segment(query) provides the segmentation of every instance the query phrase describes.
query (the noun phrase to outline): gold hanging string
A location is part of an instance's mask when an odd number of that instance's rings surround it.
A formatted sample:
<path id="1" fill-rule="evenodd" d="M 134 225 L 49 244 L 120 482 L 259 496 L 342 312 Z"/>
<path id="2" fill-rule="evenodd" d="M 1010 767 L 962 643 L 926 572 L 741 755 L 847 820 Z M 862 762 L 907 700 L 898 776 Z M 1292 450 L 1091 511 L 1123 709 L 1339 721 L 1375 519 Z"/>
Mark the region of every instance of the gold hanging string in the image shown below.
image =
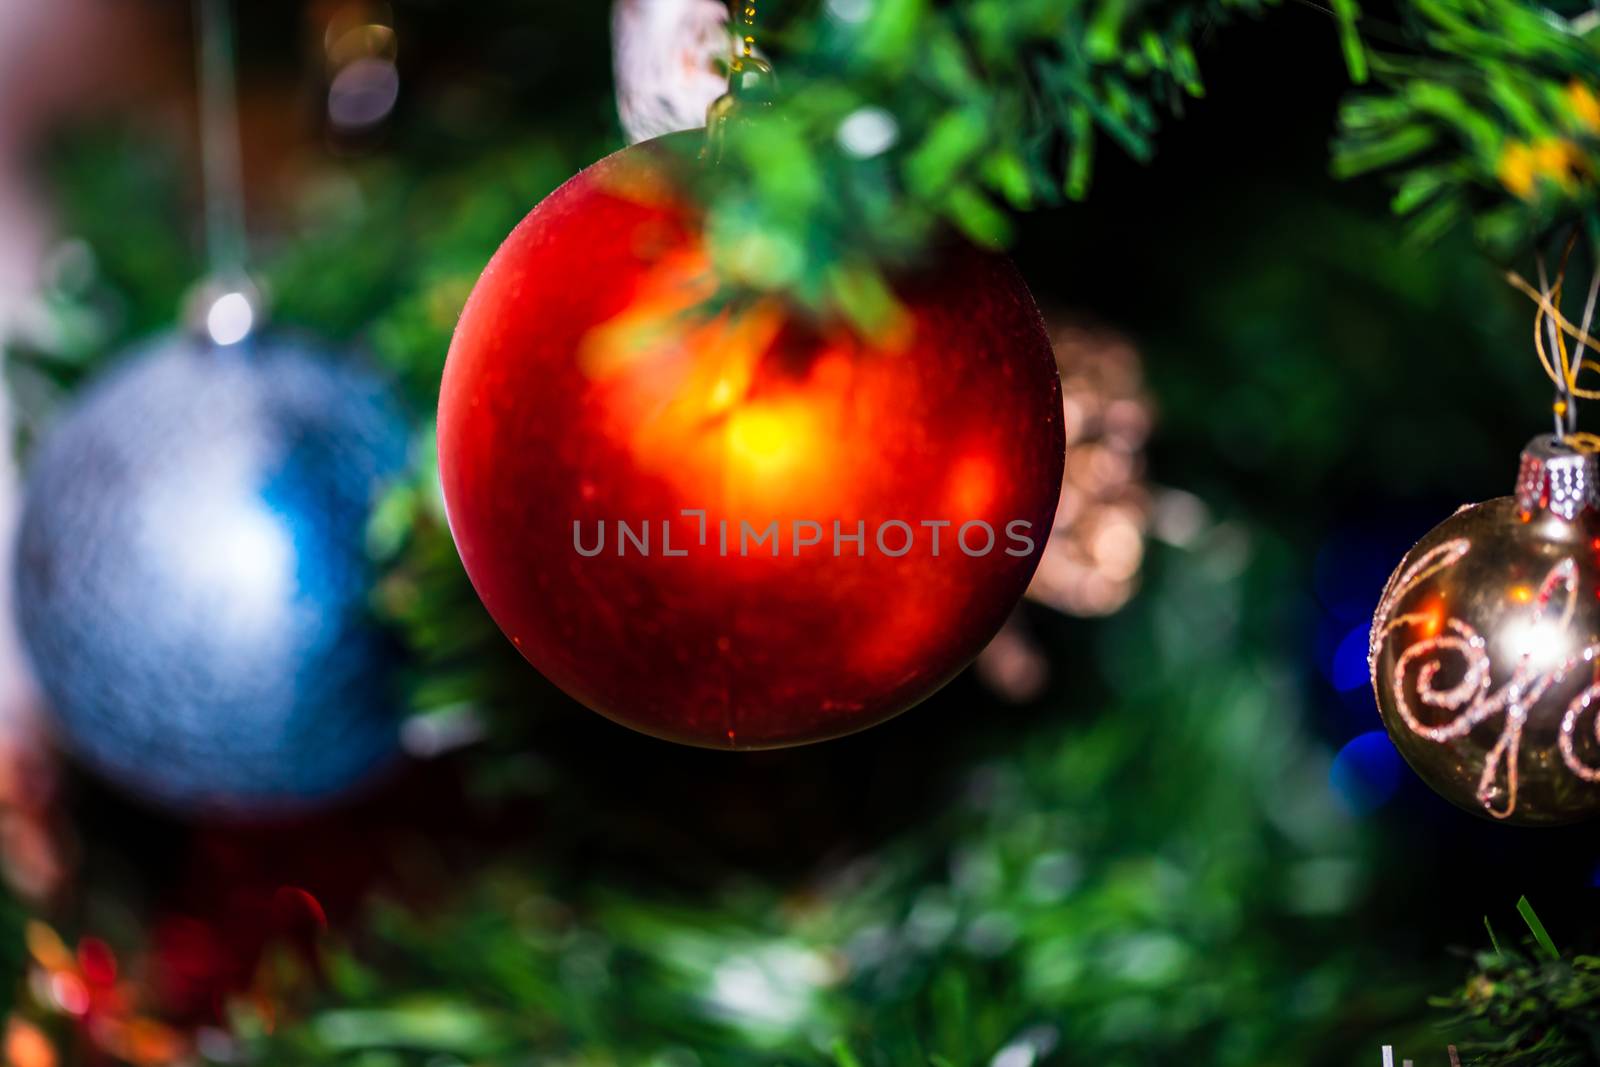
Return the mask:
<path id="1" fill-rule="evenodd" d="M 1539 284 L 1537 288 L 1514 271 L 1506 272 L 1507 281 L 1535 302 L 1537 309 L 1533 328 L 1535 347 L 1541 366 L 1557 389 L 1553 410 L 1557 440 L 1583 451 L 1600 452 L 1600 435 L 1576 432 L 1577 400 L 1600 400 L 1600 390 L 1580 388 L 1577 381 L 1585 368 L 1600 371 L 1600 361 L 1586 356 L 1586 348 L 1600 354 L 1600 343 L 1589 333 L 1600 294 L 1600 267 L 1595 268 L 1585 303 L 1581 325 L 1575 325 L 1565 317 L 1560 308 L 1569 263 L 1579 235 L 1575 229 L 1563 248 L 1553 283 L 1548 275 L 1543 255 L 1536 256 Z M 1569 354 L 1567 341 L 1569 336 L 1576 344 Z"/>
<path id="2" fill-rule="evenodd" d="M 1588 332 L 1589 321 L 1580 326 L 1567 319 L 1553 303 L 1552 297 L 1559 295 L 1561 281 L 1558 277 L 1556 289 L 1543 291 L 1528 282 L 1516 271 L 1508 271 L 1505 279 L 1514 287 L 1534 301 L 1538 308 L 1535 324 L 1535 345 L 1541 364 L 1550 380 L 1560 388 L 1564 378 L 1573 395 L 1582 399 L 1600 400 L 1600 390 L 1578 388 L 1575 383 L 1579 374 L 1585 368 L 1600 371 L 1600 361 L 1581 354 L 1584 348 L 1600 351 L 1600 340 Z M 1544 337 L 1546 318 L 1556 329 L 1557 346 L 1560 369 L 1551 361 Z M 1565 350 L 1565 340 L 1569 337 L 1577 342 L 1579 359 L 1575 362 L 1569 359 Z M 1600 286 L 1600 272 L 1597 272 L 1591 294 Z M 1594 307 L 1591 296 L 1590 310 Z"/>
<path id="3" fill-rule="evenodd" d="M 1575 334 L 1577 345 L 1574 360 L 1580 370 L 1585 363 L 1590 366 L 1595 366 L 1595 361 L 1585 359 L 1584 352 L 1586 347 L 1600 352 L 1600 347 L 1595 344 L 1589 333 L 1596 312 L 1597 300 L 1600 296 L 1600 263 L 1596 263 L 1594 267 L 1588 292 L 1586 297 L 1581 325 Z M 1576 379 L 1578 371 L 1574 369 L 1571 376 Z"/>
<path id="4" fill-rule="evenodd" d="M 1579 235 L 1575 228 L 1563 247 L 1553 284 L 1548 277 L 1542 254 L 1536 258 L 1539 284 L 1537 289 L 1513 270 L 1506 273 L 1508 282 L 1535 301 L 1537 309 L 1534 325 L 1534 344 L 1542 367 L 1560 392 L 1556 402 L 1556 413 L 1562 421 L 1571 417 L 1570 402 L 1571 398 L 1600 399 L 1600 391 L 1578 388 L 1577 381 L 1585 366 L 1600 371 L 1600 362 L 1585 357 L 1585 348 L 1600 350 L 1600 344 L 1588 333 L 1595 309 L 1596 297 L 1600 290 L 1600 269 L 1596 269 L 1589 291 L 1581 326 L 1575 326 L 1562 314 L 1560 307 L 1569 263 Z M 1569 336 L 1576 342 L 1576 348 L 1569 356 L 1566 341 Z"/>
<path id="5" fill-rule="evenodd" d="M 1552 405 L 1555 436 L 1558 443 L 1565 443 L 1569 431 L 1575 430 L 1576 399 L 1572 394 L 1574 378 L 1565 348 L 1564 337 L 1541 306 L 1534 320 L 1536 351 L 1540 346 L 1542 337 L 1554 352 L 1559 363 L 1559 376 L 1556 395 Z M 1575 243 L 1575 230 L 1564 248 L 1557 270 L 1557 280 L 1552 287 L 1546 268 L 1544 255 L 1538 252 L 1535 259 L 1540 292 L 1547 295 L 1551 305 L 1559 309 L 1569 255 Z M 1541 362 L 1549 362 L 1547 357 Z"/>
<path id="6" fill-rule="evenodd" d="M 741 6 L 740 19 L 742 23 L 741 48 L 735 55 L 732 65 L 732 71 L 736 74 L 744 70 L 746 62 L 753 58 L 755 41 L 754 31 L 756 15 L 756 7 L 755 0 L 734 0 Z"/>

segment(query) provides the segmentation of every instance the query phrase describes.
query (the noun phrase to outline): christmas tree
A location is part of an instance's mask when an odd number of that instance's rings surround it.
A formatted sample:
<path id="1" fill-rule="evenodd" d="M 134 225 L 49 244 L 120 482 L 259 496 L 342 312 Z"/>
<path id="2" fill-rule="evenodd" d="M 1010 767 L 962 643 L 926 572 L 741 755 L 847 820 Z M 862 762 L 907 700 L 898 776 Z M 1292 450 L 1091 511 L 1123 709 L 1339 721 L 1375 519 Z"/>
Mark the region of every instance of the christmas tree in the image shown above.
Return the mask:
<path id="1" fill-rule="evenodd" d="M 1456 506 L 1511 490 L 1516 448 L 1581 406 L 1600 225 L 1600 18 L 1516 0 L 1409 0 L 1386 7 L 1098 0 L 837 0 L 788 4 L 453 5 L 350 2 L 236 6 L 237 114 L 251 256 L 217 244 L 229 235 L 228 35 L 178 9 L 88 13 L 58 34 L 111 73 L 27 132 L 38 217 L 51 219 L 27 296 L 4 321 L 10 414 L 28 493 L 14 580 L 52 746 L 23 718 L 10 730 L 2 789 L 9 1063 L 691 1064 L 1378 1063 L 1595 1063 L 1594 849 L 1583 826 L 1531 831 L 1452 808 L 1408 770 L 1374 708 L 1368 630 L 1386 580 L 1408 547 Z M 697 124 L 709 102 L 712 128 L 683 135 L 668 167 L 715 280 L 679 308 L 693 325 L 778 305 L 792 329 L 886 346 L 916 307 L 904 279 L 971 245 L 1007 252 L 1039 302 L 1062 379 L 1066 486 L 1028 597 L 970 668 L 905 716 L 821 745 L 735 753 L 670 745 L 595 716 L 528 665 L 479 600 L 446 519 L 435 436 L 441 374 L 467 299 L 506 234 L 561 183 L 631 139 Z M 181 604 L 134 579 L 144 525 L 88 530 L 80 517 L 158 468 L 180 504 L 206 490 L 193 470 L 283 440 L 295 475 L 272 480 L 274 514 L 302 516 L 278 542 L 249 523 L 185 531 L 181 562 L 228 592 L 204 617 L 213 650 L 106 673 L 107 648 L 158 648 Z M 234 296 L 295 349 L 245 384 L 183 379 L 180 426 L 153 420 L 103 383 L 196 335 L 225 350 Z M 94 435 L 127 421 L 153 435 L 137 463 L 52 465 L 52 434 L 76 416 Z M 251 685 L 219 720 L 234 614 L 260 595 L 284 626 L 250 631 Z M 95 580 L 127 582 L 129 610 L 101 598 L 64 623 L 27 609 L 30 593 Z M 43 27 L 19 20 L 16 78 L 67 79 Z M 260 575 L 291 573 L 341 596 L 274 600 Z M 369 474 L 385 487 L 351 532 L 333 520 Z M 366 732 L 374 708 L 393 721 L 392 758 Z M 628 625 L 640 610 L 608 592 L 593 608 Z M 313 385 L 300 359 L 361 375 Z M 817 635 L 825 678 L 851 654 Z M 576 277 L 537 276 L 559 305 Z M 910 623 L 881 633 L 887 648 L 914 645 Z M 954 435 L 957 416 L 899 434 Z M 41 498 L 64 517 L 37 535 Z"/>

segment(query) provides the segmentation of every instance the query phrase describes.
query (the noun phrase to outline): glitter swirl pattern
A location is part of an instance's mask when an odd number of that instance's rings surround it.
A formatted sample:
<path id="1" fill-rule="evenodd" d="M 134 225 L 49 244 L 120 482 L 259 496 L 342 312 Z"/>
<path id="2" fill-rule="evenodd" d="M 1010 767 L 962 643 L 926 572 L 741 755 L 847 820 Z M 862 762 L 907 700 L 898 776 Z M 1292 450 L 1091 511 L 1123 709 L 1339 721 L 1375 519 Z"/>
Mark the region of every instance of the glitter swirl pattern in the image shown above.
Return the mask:
<path id="1" fill-rule="evenodd" d="M 1419 556 L 1393 579 L 1379 606 L 1368 651 L 1374 685 L 1387 684 L 1396 715 L 1414 735 L 1439 744 L 1452 743 L 1498 717 L 1501 730 L 1484 759 L 1474 795 L 1485 812 L 1496 819 L 1508 819 L 1517 811 L 1521 751 L 1528 719 L 1551 689 L 1600 657 L 1600 643 L 1589 643 L 1551 662 L 1551 651 L 1569 648 L 1573 642 L 1572 625 L 1578 601 L 1578 567 L 1570 555 L 1552 565 L 1535 591 L 1525 591 L 1526 615 L 1504 622 L 1501 639 L 1512 641 L 1515 660 L 1510 677 L 1497 689 L 1492 686 L 1493 661 L 1488 640 L 1466 621 L 1435 605 L 1395 614 L 1400 604 L 1427 582 L 1461 562 L 1473 550 L 1469 538 L 1457 538 L 1440 543 Z M 1586 764 L 1577 752 L 1578 725 L 1590 707 L 1600 702 L 1600 677 L 1568 703 L 1557 737 L 1562 762 L 1571 773 L 1588 782 L 1600 781 L 1600 769 Z M 1397 655 L 1387 678 L 1378 678 L 1380 653 L 1390 638 L 1404 630 L 1421 634 Z M 1427 721 L 1417 704 L 1453 714 L 1443 722 Z M 1459 681 L 1441 685 L 1441 674 L 1459 670 Z M 1408 693 L 1408 680 L 1413 680 L 1415 704 Z M 1600 720 L 1591 728 L 1600 742 Z"/>

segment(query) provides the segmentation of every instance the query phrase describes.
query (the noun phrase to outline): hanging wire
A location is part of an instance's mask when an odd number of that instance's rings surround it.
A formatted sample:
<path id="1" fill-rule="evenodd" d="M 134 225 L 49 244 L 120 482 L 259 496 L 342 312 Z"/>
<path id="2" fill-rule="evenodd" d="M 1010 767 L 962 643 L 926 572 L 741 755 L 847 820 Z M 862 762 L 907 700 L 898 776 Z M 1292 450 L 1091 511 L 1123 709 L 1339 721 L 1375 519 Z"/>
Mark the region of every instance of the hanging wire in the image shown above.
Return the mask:
<path id="1" fill-rule="evenodd" d="M 1514 270 L 1506 273 L 1506 280 L 1541 309 L 1565 336 L 1583 344 L 1596 352 L 1600 352 L 1600 340 L 1582 326 L 1572 322 L 1550 302 L 1550 294 L 1539 291 Z M 1588 389 L 1578 389 L 1575 394 L 1587 400 L 1600 400 L 1600 390 Z M 1600 362 L 1585 359 L 1584 364 L 1589 370 L 1600 371 Z M 1551 382 L 1558 382 L 1557 373 L 1547 364 L 1544 373 L 1549 374 Z M 1539 359 L 1546 360 L 1543 341 L 1539 345 Z M 1573 368 L 1575 374 L 1580 368 Z"/>
<path id="2" fill-rule="evenodd" d="M 741 7 L 742 32 L 741 49 L 735 56 L 732 66 L 733 72 L 738 73 L 743 71 L 747 62 L 753 58 L 755 41 L 754 32 L 756 13 L 755 0 L 735 0 Z"/>
<path id="3" fill-rule="evenodd" d="M 1576 324 L 1565 318 L 1551 302 L 1549 293 L 1543 292 L 1512 271 L 1506 274 L 1506 280 L 1538 305 L 1542 314 L 1548 316 L 1562 335 L 1600 353 L 1600 338 L 1596 338 L 1586 327 Z M 1559 385 L 1558 373 L 1549 362 L 1543 340 L 1536 335 L 1539 355 L 1551 380 Z M 1577 371 L 1584 368 L 1600 371 L 1600 360 L 1585 358 L 1581 367 L 1572 367 L 1574 378 Z M 1574 389 L 1574 395 L 1584 399 L 1600 399 L 1600 390 Z"/>
<path id="4" fill-rule="evenodd" d="M 1578 241 L 1578 233 L 1575 227 L 1562 250 L 1553 281 L 1550 276 L 1543 253 L 1536 255 L 1538 287 L 1534 287 L 1514 271 L 1506 273 L 1507 280 L 1536 303 L 1537 309 L 1533 328 L 1535 348 L 1542 367 L 1557 389 L 1553 407 L 1556 440 L 1584 449 L 1600 451 L 1600 436 L 1577 433 L 1577 403 L 1579 399 L 1600 401 L 1600 390 L 1580 387 L 1578 382 L 1583 369 L 1600 371 L 1600 362 L 1586 354 L 1586 349 L 1600 355 L 1600 344 L 1590 333 L 1600 295 L 1600 264 L 1594 264 L 1580 325 L 1574 325 L 1560 310 L 1570 260 Z M 1568 351 L 1568 338 L 1575 342 L 1572 351 Z"/>
<path id="5" fill-rule="evenodd" d="M 194 0 L 205 221 L 205 235 L 210 273 L 214 279 L 232 285 L 244 281 L 247 247 L 239 123 L 235 78 L 234 35 L 229 0 Z"/>
<path id="6" fill-rule="evenodd" d="M 1587 360 L 1584 354 L 1585 348 L 1595 348 L 1590 332 L 1597 306 L 1597 298 L 1600 298 L 1600 262 L 1592 266 L 1592 276 L 1585 303 L 1581 324 L 1576 335 L 1576 347 L 1572 362 L 1574 367 L 1572 377 L 1575 384 L 1578 372 L 1585 365 L 1593 367 L 1597 364 L 1592 360 Z"/>
<path id="7" fill-rule="evenodd" d="M 772 67 L 756 53 L 755 25 L 757 13 L 756 0 L 732 0 L 736 8 L 740 30 L 729 68 L 729 89 L 708 107 L 706 142 L 701 154 L 702 159 L 714 163 L 721 158 L 728 127 L 739 105 L 767 106 L 771 105 L 775 81 Z"/>
<path id="8" fill-rule="evenodd" d="M 1571 427 L 1576 404 L 1572 395 L 1574 383 L 1562 337 L 1553 320 L 1546 311 L 1546 307 L 1559 308 L 1561 289 L 1565 275 L 1566 256 L 1564 254 L 1555 286 L 1550 285 L 1544 254 L 1540 252 L 1536 257 L 1537 276 L 1542 299 L 1535 320 L 1534 328 L 1536 347 L 1548 372 L 1552 369 L 1544 347 L 1546 339 L 1557 356 L 1560 370 L 1553 376 L 1557 389 L 1553 410 L 1555 434 L 1558 443 L 1563 443 Z"/>
<path id="9" fill-rule="evenodd" d="M 774 71 L 770 64 L 756 52 L 756 31 L 757 11 L 756 0 L 732 0 L 738 14 L 739 30 L 729 73 L 729 95 L 760 105 L 771 105 L 775 84 Z"/>

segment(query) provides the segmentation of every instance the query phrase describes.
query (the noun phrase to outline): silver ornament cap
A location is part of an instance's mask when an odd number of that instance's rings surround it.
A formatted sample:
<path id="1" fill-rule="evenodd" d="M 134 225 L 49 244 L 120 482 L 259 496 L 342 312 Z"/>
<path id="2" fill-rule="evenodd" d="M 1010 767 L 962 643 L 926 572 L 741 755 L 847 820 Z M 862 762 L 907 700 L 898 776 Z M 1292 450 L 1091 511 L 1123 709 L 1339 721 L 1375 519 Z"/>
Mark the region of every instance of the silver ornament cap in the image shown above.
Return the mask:
<path id="1" fill-rule="evenodd" d="M 1522 452 L 1515 496 L 1525 520 L 1543 512 L 1548 512 L 1571 522 L 1585 510 L 1600 509 L 1600 455 L 1557 439 L 1554 435 L 1546 434 L 1533 439 Z"/>

